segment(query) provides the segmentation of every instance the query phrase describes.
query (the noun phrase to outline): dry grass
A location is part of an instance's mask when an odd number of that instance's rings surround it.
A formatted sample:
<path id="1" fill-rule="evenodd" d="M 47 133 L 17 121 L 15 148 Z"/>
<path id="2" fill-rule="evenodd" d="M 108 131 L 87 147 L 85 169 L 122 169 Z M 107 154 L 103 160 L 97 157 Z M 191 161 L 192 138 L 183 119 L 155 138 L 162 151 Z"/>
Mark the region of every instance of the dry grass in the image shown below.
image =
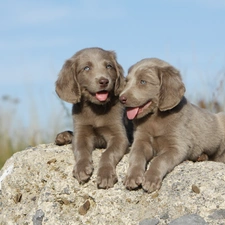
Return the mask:
<path id="1" fill-rule="evenodd" d="M 9 96 L 4 96 L 0 98 L 0 153 L 0 168 L 4 165 L 5 161 L 13 154 L 18 151 L 20 151 L 30 146 L 35 146 L 41 143 L 49 143 L 54 141 L 56 134 L 65 129 L 65 124 L 67 124 L 68 120 L 65 115 L 67 110 L 65 106 L 61 111 L 57 110 L 58 112 L 57 114 L 54 109 L 47 115 L 47 119 L 48 123 L 45 125 L 41 124 L 38 117 L 35 105 L 32 105 L 30 115 L 31 118 L 28 118 L 29 124 L 24 126 L 23 121 L 20 117 L 17 112 L 17 108 L 19 104 L 19 100 L 13 98 Z"/>

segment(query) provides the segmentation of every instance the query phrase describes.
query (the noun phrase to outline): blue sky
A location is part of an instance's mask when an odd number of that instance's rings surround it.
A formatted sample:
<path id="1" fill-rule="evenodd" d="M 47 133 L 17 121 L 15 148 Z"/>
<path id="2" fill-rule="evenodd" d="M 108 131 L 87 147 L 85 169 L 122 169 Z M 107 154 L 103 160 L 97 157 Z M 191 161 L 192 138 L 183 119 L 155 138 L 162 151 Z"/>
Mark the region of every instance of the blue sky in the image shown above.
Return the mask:
<path id="1" fill-rule="evenodd" d="M 78 50 L 88 47 L 101 47 L 107 50 L 116 50 L 118 60 L 126 72 L 131 65 L 144 58 L 151 57 L 157 57 L 169 62 L 181 71 L 187 90 L 186 95 L 195 100 L 202 96 L 209 100 L 216 94 L 221 98 L 222 93 L 217 93 L 216 89 L 225 75 L 225 0 L 160 0 L 156 1 L 146 0 L 141 1 L 117 0 L 112 1 L 96 0 L 35 1 L 29 0 L 9 0 L 0 2 L 0 98 L 8 94 L 12 98 L 18 98 L 20 102 L 17 106 L 17 112 L 21 117 L 21 123 L 27 123 L 32 106 L 39 116 L 40 121 L 48 126 L 48 120 L 52 113 L 58 113 L 62 111 L 62 106 L 55 95 L 54 86 L 58 73 L 66 59 L 70 57 Z M 0 107 L 6 109 L 5 101 L 0 100 Z"/>

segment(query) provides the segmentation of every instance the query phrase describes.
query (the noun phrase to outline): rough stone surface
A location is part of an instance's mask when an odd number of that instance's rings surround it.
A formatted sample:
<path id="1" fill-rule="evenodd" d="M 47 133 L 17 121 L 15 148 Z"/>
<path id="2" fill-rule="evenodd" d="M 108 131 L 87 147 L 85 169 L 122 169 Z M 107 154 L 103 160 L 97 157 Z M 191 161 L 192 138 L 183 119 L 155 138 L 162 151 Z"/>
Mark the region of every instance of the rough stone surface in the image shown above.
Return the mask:
<path id="1" fill-rule="evenodd" d="M 203 218 L 195 214 L 191 214 L 193 215 L 186 215 L 181 217 L 177 219 L 176 219 L 170 223 L 168 224 L 171 225 L 207 225 L 207 224 Z"/>
<path id="2" fill-rule="evenodd" d="M 200 220 L 201 224 L 220 225 L 225 224 L 225 164 L 207 161 L 194 163 L 189 161 L 184 162 L 178 166 L 170 173 L 164 179 L 160 190 L 150 194 L 146 193 L 141 189 L 134 191 L 129 191 L 124 188 L 123 182 L 128 165 L 128 155 L 125 155 L 121 162 L 117 165 L 118 183 L 112 188 L 107 190 L 97 189 L 96 182 L 96 173 L 100 155 L 103 150 L 95 150 L 93 153 L 93 159 L 95 171 L 89 182 L 83 185 L 79 185 L 77 181 L 72 177 L 72 172 L 74 161 L 71 145 L 58 147 L 53 144 L 43 144 L 14 154 L 5 164 L 0 173 L 0 225 L 28 225 L 32 224 L 37 225 L 41 224 L 46 225 L 101 224 L 135 225 L 140 224 L 157 224 L 162 225 L 171 224 L 179 224 L 175 221 L 190 221 Z"/>

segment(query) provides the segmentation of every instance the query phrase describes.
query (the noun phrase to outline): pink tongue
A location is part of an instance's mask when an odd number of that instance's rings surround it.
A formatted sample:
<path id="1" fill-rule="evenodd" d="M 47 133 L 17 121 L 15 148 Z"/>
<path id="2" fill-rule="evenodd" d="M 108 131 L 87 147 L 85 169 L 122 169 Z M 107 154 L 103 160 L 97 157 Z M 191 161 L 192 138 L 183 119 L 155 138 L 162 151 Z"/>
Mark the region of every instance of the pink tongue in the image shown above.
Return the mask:
<path id="1" fill-rule="evenodd" d="M 108 96 L 108 92 L 104 91 L 106 92 L 100 92 L 96 93 L 96 98 L 100 101 L 106 101 L 106 100 Z"/>
<path id="2" fill-rule="evenodd" d="M 133 119 L 134 119 L 138 112 L 139 108 L 140 107 L 135 107 L 137 108 L 127 108 L 126 111 L 127 111 L 127 115 L 128 119 L 132 120 Z"/>

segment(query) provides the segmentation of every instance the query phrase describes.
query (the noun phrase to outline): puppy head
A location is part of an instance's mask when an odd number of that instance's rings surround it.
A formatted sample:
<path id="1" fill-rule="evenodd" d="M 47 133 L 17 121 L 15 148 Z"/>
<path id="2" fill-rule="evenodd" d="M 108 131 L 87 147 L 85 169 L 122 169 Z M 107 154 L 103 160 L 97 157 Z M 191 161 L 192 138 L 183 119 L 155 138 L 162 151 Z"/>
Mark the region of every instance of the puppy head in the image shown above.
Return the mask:
<path id="1" fill-rule="evenodd" d="M 134 65 L 129 69 L 125 87 L 123 91 L 120 96 L 120 100 L 125 106 L 127 110 L 127 115 L 129 119 L 141 118 L 150 113 L 154 113 L 158 109 L 161 111 L 169 110 L 176 106 L 181 100 L 185 92 L 185 88 L 180 75 L 178 71 L 173 67 L 167 63 L 159 59 L 151 58 L 142 60 Z"/>
<path id="2" fill-rule="evenodd" d="M 120 93 L 124 85 L 123 69 L 117 61 L 116 58 L 116 54 L 112 51 L 107 51 L 100 48 L 87 48 L 78 52 L 73 56 L 65 62 L 59 74 L 58 80 L 56 82 L 56 91 L 59 97 L 64 100 L 71 103 L 75 104 L 80 102 L 82 97 L 85 101 L 89 101 L 95 104 L 104 104 L 109 101 L 112 96 L 118 96 Z"/>

